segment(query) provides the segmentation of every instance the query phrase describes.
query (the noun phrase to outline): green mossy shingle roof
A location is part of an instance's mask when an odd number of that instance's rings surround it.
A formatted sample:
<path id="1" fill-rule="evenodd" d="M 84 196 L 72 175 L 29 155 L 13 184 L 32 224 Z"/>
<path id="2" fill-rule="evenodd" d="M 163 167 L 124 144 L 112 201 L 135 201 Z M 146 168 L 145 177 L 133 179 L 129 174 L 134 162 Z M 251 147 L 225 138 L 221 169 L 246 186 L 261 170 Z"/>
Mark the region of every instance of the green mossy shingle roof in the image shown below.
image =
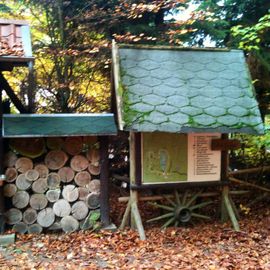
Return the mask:
<path id="1" fill-rule="evenodd" d="M 130 130 L 144 132 L 164 131 L 169 132 L 219 132 L 224 133 L 239 132 L 257 134 L 263 133 L 264 129 L 257 102 L 254 95 L 254 91 L 243 53 L 239 50 L 223 51 L 208 50 L 204 51 L 195 50 L 145 49 L 119 47 L 119 63 L 120 73 L 118 95 L 122 95 L 122 116 L 124 120 L 124 130 Z"/>

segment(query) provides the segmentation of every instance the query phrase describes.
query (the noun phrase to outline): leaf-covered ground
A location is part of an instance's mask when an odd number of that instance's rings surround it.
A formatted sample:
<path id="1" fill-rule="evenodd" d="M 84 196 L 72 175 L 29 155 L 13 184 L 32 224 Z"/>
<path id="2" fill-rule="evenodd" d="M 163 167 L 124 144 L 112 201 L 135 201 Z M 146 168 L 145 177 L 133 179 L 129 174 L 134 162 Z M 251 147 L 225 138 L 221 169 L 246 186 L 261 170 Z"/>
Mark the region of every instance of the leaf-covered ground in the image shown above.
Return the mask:
<path id="1" fill-rule="evenodd" d="M 72 269 L 76 270 L 85 269 L 175 269 L 208 269 L 212 270 L 233 269 L 270 269 L 270 209 L 266 203 L 262 203 L 253 207 L 248 215 L 243 214 L 240 222 L 241 232 L 234 232 L 229 224 L 220 224 L 216 214 L 216 220 L 205 222 L 199 222 L 193 226 L 182 228 L 171 228 L 161 231 L 158 224 L 146 225 L 146 231 L 147 241 L 141 241 L 136 232 L 128 230 L 121 232 L 110 232 L 106 231 L 96 232 L 83 231 L 67 234 L 18 235 L 16 243 L 8 248 L 0 248 L 0 270 L 40 269 L 49 270 Z M 126 204 L 116 204 L 116 198 L 112 204 L 112 215 L 114 222 L 119 223 Z M 141 205 L 143 219 L 151 217 L 154 211 Z"/>

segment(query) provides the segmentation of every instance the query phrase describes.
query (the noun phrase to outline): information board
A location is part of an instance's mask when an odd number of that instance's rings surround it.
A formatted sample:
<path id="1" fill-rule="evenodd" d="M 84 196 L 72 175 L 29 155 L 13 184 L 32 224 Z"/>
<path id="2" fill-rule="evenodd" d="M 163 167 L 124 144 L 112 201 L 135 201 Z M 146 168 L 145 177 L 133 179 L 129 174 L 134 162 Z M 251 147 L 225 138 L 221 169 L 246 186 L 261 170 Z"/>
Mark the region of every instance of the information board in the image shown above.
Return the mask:
<path id="1" fill-rule="evenodd" d="M 156 133 L 142 133 L 142 140 L 141 148 L 142 158 L 142 184 L 172 183 L 181 182 L 188 182 L 219 181 L 221 172 L 221 151 L 211 151 L 211 143 L 212 139 L 216 139 L 221 137 L 221 134 L 217 133 L 204 133 L 182 134 L 155 132 Z"/>

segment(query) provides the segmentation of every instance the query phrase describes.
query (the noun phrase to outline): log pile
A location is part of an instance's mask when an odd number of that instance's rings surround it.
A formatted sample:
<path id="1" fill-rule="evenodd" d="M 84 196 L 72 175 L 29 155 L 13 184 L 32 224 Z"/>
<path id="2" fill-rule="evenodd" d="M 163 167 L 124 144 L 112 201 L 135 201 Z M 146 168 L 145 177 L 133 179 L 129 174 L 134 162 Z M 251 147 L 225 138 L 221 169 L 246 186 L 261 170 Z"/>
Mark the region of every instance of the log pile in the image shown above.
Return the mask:
<path id="1" fill-rule="evenodd" d="M 14 148 L 5 155 L 6 177 L 6 182 L 4 186 L 4 194 L 8 201 L 10 206 L 6 214 L 6 223 L 12 226 L 13 230 L 20 233 L 40 233 L 46 230 L 62 230 L 65 232 L 71 232 L 80 229 L 86 229 L 89 224 L 89 219 L 92 213 L 99 214 L 100 198 L 100 182 L 99 178 L 100 170 L 98 142 L 96 137 L 69 137 L 65 138 L 47 138 L 45 142 L 45 150 L 40 152 L 41 156 L 33 158 L 31 152 L 27 157 L 20 154 L 15 154 Z"/>

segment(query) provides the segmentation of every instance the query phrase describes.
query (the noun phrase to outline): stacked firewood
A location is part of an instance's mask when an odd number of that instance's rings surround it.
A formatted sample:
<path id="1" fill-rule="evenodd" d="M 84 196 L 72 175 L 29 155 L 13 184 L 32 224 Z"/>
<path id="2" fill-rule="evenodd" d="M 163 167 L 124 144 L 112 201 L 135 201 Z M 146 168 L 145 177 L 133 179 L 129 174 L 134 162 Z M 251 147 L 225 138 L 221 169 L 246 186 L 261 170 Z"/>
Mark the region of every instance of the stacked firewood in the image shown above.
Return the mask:
<path id="1" fill-rule="evenodd" d="M 17 43 L 14 43 L 11 47 L 9 44 L 8 40 L 7 40 L 3 38 L 0 41 L 0 56 L 17 56 L 21 57 L 24 56 L 24 52 L 22 43 L 21 42 Z"/>
<path id="2" fill-rule="evenodd" d="M 62 230 L 66 233 L 80 229 L 86 229 L 91 226 L 89 219 L 92 213 L 99 215 L 100 195 L 100 182 L 99 178 L 100 170 L 98 143 L 96 137 L 68 137 L 64 139 L 60 138 L 47 138 L 44 146 L 43 154 L 37 158 L 31 158 L 17 154 L 12 151 L 8 152 L 5 157 L 6 171 L 6 182 L 4 186 L 4 195 L 8 199 L 10 206 L 6 213 L 6 223 L 12 226 L 13 230 L 20 233 L 40 233 L 45 230 Z"/>

